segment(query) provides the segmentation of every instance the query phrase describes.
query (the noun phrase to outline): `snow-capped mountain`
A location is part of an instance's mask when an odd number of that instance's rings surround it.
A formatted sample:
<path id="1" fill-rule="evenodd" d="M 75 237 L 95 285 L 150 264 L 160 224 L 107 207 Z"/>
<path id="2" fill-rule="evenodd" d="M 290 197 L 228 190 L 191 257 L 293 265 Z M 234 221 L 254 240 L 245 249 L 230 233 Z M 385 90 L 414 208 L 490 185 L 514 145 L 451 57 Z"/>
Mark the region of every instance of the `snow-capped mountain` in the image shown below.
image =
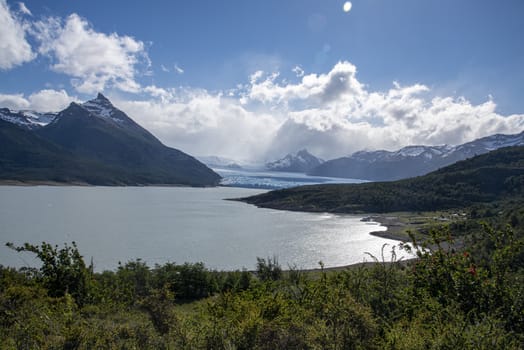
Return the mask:
<path id="1" fill-rule="evenodd" d="M 449 152 L 448 155 L 451 155 L 459 153 L 465 156 L 470 157 L 484 153 L 501 148 L 505 147 L 516 146 L 524 145 L 524 130 L 522 133 L 510 135 L 498 134 L 478 139 L 455 147 L 452 152 Z"/>
<path id="2" fill-rule="evenodd" d="M 7 108 L 0 108 L 0 119 L 17 125 L 24 128 L 29 129 L 34 129 L 42 127 L 47 125 L 55 119 L 57 113 L 42 113 L 26 110 L 12 111 Z"/>
<path id="3" fill-rule="evenodd" d="M 44 113 L 27 110 L 14 111 L 7 108 L 0 108 L 0 119 L 7 121 L 27 129 L 37 129 L 45 126 L 55 121 L 59 113 L 57 112 L 48 112 Z M 106 97 L 99 93 L 95 99 L 80 104 L 81 107 L 89 112 L 94 117 L 105 119 L 117 123 L 125 123 L 134 124 L 134 122 L 121 111 L 115 108 L 110 101 Z"/>
<path id="4" fill-rule="evenodd" d="M 90 112 L 92 116 L 104 119 L 108 121 L 113 122 L 119 124 L 128 124 L 132 125 L 137 124 L 124 113 L 112 105 L 109 99 L 108 99 L 99 92 L 96 98 L 83 103 L 81 105 L 84 109 Z"/>
<path id="5" fill-rule="evenodd" d="M 372 162 L 381 161 L 389 161 L 400 160 L 412 157 L 419 157 L 423 159 L 430 160 L 436 157 L 442 156 L 449 153 L 454 147 L 446 145 L 440 146 L 407 146 L 396 151 L 391 152 L 391 151 L 380 150 L 376 151 L 358 151 L 351 155 L 352 158 L 362 161 Z"/>
<path id="6" fill-rule="evenodd" d="M 362 151 L 356 152 L 350 156 L 329 160 L 307 173 L 311 175 L 337 177 L 361 179 L 377 181 L 387 181 L 423 175 L 434 170 L 471 157 L 504 147 L 524 145 L 524 131 L 518 134 L 509 135 L 498 134 L 482 138 L 457 146 L 444 145 L 440 146 L 408 146 L 395 151 L 380 150 L 376 151 Z"/>
<path id="7" fill-rule="evenodd" d="M 179 150 L 165 146 L 154 136 L 131 119 L 122 111 L 113 106 L 109 100 L 99 93 L 96 98 L 81 104 L 73 102 L 65 109 L 55 114 L 39 114 L 31 112 L 12 112 L 6 109 L 1 109 L 0 133 L 3 137 L 2 152 L 0 159 L 0 178 L 28 181 L 84 182 L 98 184 L 182 184 L 198 186 L 218 185 L 220 176 L 191 156 Z"/>
<path id="8" fill-rule="evenodd" d="M 301 173 L 306 172 L 318 166 L 323 163 L 323 160 L 316 157 L 311 154 L 305 149 L 299 151 L 295 154 L 288 154 L 284 157 L 280 159 L 273 162 L 266 163 L 266 168 L 273 171 L 292 172 L 299 172 Z"/>

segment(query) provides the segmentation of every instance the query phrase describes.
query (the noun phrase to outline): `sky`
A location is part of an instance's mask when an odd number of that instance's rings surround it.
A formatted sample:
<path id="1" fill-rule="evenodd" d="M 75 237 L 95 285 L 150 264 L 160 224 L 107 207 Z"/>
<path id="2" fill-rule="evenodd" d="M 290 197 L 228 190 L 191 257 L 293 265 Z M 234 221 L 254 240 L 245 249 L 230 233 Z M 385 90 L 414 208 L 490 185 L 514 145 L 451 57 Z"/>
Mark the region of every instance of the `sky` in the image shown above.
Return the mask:
<path id="1" fill-rule="evenodd" d="M 358 150 L 395 149 L 409 145 L 459 144 L 496 133 L 518 133 L 524 129 L 524 0 L 487 1 L 483 0 L 355 0 L 350 2 L 326 0 L 203 1 L 103 1 L 39 0 L 23 2 L 0 0 L 0 107 L 58 112 L 70 103 L 90 100 L 100 91 L 118 107 L 168 145 L 197 156 L 216 155 L 240 161 L 256 162 L 272 160 L 304 148 L 325 159 L 348 155 Z"/>

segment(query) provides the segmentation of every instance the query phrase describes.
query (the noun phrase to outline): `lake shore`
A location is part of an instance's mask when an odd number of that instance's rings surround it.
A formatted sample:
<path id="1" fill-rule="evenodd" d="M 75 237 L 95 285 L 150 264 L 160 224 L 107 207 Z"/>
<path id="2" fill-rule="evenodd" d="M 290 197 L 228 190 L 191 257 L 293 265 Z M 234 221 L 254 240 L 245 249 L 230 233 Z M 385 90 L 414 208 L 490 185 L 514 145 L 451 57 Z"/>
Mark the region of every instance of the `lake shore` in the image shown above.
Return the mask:
<path id="1" fill-rule="evenodd" d="M 365 217 L 361 220 L 366 221 L 372 221 L 378 223 L 388 228 L 384 231 L 373 231 L 369 234 L 376 236 L 383 238 L 395 240 L 402 242 L 405 242 L 409 240 L 409 237 L 406 232 L 407 227 L 405 223 L 401 220 L 399 216 L 383 214 L 376 214 Z"/>
<path id="2" fill-rule="evenodd" d="M 46 181 L 34 181 L 6 180 L 0 180 L 0 186 L 19 186 L 23 187 L 40 186 L 57 186 L 61 187 L 74 186 L 93 186 L 83 182 L 68 182 Z"/>
<path id="3" fill-rule="evenodd" d="M 0 180 L 0 186 L 13 186 L 28 187 L 39 186 L 62 187 L 189 187 L 202 188 L 225 187 L 220 185 L 214 186 L 193 186 L 181 184 L 130 184 L 119 184 L 97 185 L 87 183 L 83 182 L 68 182 L 46 181 L 36 181 L 4 180 Z"/>

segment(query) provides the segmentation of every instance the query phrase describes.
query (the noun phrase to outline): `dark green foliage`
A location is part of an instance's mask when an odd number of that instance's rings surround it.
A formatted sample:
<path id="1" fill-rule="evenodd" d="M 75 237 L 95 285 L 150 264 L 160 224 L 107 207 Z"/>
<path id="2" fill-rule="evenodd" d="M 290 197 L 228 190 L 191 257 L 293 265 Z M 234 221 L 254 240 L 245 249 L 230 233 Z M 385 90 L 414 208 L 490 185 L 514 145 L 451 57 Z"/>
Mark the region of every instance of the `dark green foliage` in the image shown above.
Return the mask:
<path id="1" fill-rule="evenodd" d="M 346 213 L 412 211 L 427 211 L 458 208 L 524 197 L 524 147 L 508 147 L 457 163 L 424 176 L 399 181 L 356 184 L 342 184 L 306 186 L 270 192 L 247 198 L 241 200 L 260 206 L 280 209 L 304 211 Z"/>
<path id="2" fill-rule="evenodd" d="M 74 297 L 75 301 L 81 305 L 87 302 L 90 296 L 91 278 L 91 272 L 85 265 L 84 261 L 78 250 L 75 242 L 72 242 L 72 246 L 64 245 L 64 248 L 60 249 L 56 246 L 44 242 L 39 246 L 26 243 L 21 247 L 17 247 L 10 243 L 5 244 L 10 248 L 19 252 L 23 251 L 35 253 L 42 263 L 38 278 L 42 280 L 42 285 L 47 289 L 48 293 L 51 297 L 62 297 L 68 294 Z"/>
<path id="3" fill-rule="evenodd" d="M 166 349 L 521 349 L 524 342 L 524 234 L 521 226 L 505 227 L 501 229 L 481 225 L 474 240 L 466 240 L 459 245 L 451 237 L 465 234 L 452 227 L 433 230 L 423 244 L 415 241 L 405 248 L 417 253 L 419 259 L 407 262 L 374 257 L 375 263 L 337 271 L 304 272 L 296 270 L 282 271 L 276 259 L 258 259 L 257 277 L 246 271 L 224 272 L 210 271 L 201 264 L 165 264 L 149 268 L 143 261 L 137 260 L 120 265 L 116 271 L 88 274 L 89 298 L 72 292 L 75 268 L 89 272 L 75 246 L 59 249 L 44 243 L 40 246 L 27 245 L 18 249 L 36 252 L 47 267 L 37 271 L 0 268 L 0 349 L 60 348 L 65 349 L 113 348 Z M 515 216 L 520 223 L 524 220 L 523 210 L 512 210 L 506 217 Z M 51 276 L 64 275 L 64 286 Z M 384 250 L 397 248 L 384 245 Z"/>
<path id="4" fill-rule="evenodd" d="M 278 262 L 277 257 L 269 258 L 268 256 L 267 260 L 263 258 L 257 257 L 257 265 L 256 274 L 259 279 L 263 281 L 274 281 L 279 280 L 282 276 L 282 270 Z"/>

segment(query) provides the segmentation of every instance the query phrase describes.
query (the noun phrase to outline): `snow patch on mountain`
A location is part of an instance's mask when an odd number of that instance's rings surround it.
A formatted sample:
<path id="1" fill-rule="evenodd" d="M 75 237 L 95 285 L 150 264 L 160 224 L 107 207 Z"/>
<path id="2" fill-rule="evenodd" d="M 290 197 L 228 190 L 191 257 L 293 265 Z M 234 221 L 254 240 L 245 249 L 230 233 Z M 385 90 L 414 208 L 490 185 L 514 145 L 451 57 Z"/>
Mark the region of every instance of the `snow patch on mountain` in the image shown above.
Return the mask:
<path id="1" fill-rule="evenodd" d="M 504 147 L 524 145 L 524 131 L 519 134 L 509 135 L 497 134 L 479 139 L 457 146 L 444 145 L 438 146 L 427 146 L 417 145 L 405 147 L 396 151 L 379 150 L 375 151 L 358 151 L 349 156 L 330 160 L 308 172 L 310 175 L 314 175 L 364 179 L 376 181 L 388 181 L 422 175 L 459 161 L 479 155 Z"/>
<path id="2" fill-rule="evenodd" d="M 0 119 L 12 123 L 21 127 L 29 129 L 33 129 L 45 126 L 52 122 L 56 117 L 58 113 L 42 113 L 31 111 L 24 110 L 18 111 L 12 111 L 7 108 L 0 108 Z"/>
<path id="3" fill-rule="evenodd" d="M 284 157 L 280 159 L 273 162 L 266 163 L 266 168 L 273 171 L 294 172 L 306 172 L 315 167 L 323 163 L 323 160 L 316 157 L 311 154 L 305 149 L 298 151 L 295 155 L 291 154 L 288 154 Z"/>
<path id="4" fill-rule="evenodd" d="M 114 112 L 118 111 L 106 97 L 99 93 L 95 99 L 82 103 L 81 106 L 92 114 L 98 117 L 103 117 L 101 118 L 109 119 L 117 123 L 124 123 L 125 121 L 124 119 L 118 118 L 117 114 Z"/>

